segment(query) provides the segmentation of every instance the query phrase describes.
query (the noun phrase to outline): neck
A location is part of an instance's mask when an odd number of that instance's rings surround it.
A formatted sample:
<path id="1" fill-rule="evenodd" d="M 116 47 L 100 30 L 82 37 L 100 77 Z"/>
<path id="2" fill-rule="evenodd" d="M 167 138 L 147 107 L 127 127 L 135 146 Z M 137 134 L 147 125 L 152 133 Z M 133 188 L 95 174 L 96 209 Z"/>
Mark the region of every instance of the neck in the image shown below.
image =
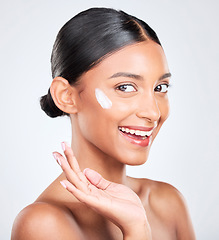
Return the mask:
<path id="1" fill-rule="evenodd" d="M 82 137 L 78 132 L 76 128 L 72 129 L 72 140 L 71 147 L 76 158 L 82 171 L 86 168 L 89 168 L 94 170 L 101 174 L 104 178 L 110 181 L 123 184 L 126 185 L 126 165 L 111 157 L 102 151 Z M 71 125 L 74 126 L 74 124 Z"/>

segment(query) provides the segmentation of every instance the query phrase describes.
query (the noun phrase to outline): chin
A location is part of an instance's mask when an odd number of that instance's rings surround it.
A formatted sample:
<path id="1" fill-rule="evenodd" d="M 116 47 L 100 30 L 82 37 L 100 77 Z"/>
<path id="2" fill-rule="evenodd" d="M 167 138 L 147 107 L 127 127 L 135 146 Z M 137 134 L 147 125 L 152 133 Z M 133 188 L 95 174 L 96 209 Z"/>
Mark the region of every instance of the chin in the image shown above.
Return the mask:
<path id="1" fill-rule="evenodd" d="M 134 166 L 142 165 L 147 161 L 149 154 L 149 148 L 148 151 L 131 151 L 133 152 L 127 151 L 128 152 L 124 155 L 126 156 L 121 156 L 120 160 L 119 158 L 118 160 L 123 163 L 127 165 Z"/>

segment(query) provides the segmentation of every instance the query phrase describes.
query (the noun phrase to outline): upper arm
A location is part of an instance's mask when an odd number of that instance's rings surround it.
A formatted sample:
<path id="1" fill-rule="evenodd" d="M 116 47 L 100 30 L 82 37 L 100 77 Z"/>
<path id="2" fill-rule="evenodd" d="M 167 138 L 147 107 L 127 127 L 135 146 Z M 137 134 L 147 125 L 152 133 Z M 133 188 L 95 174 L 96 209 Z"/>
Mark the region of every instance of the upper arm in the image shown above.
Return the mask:
<path id="1" fill-rule="evenodd" d="M 176 188 L 169 184 L 160 182 L 157 182 L 155 185 L 151 200 L 153 204 L 153 208 L 156 213 L 165 224 L 173 229 L 175 233 L 177 240 L 185 240 L 183 239 L 191 240 L 195 240 L 195 236 L 191 220 L 187 206 L 185 200 L 183 196 Z"/>
<path id="2" fill-rule="evenodd" d="M 182 194 L 177 190 L 175 190 L 175 199 L 174 199 L 176 206 L 176 231 L 177 239 L 180 240 L 186 239 L 191 240 L 196 240 L 194 230 L 192 224 L 191 218 L 189 212 L 184 198 Z"/>
<path id="3" fill-rule="evenodd" d="M 20 212 L 16 218 L 13 226 L 12 231 L 11 240 L 46 240 L 50 239 L 57 240 L 59 239 L 68 240 L 72 239 L 77 240 L 83 240 L 82 235 L 80 230 L 78 226 L 74 220 L 73 217 L 56 207 L 52 206 L 48 204 L 40 203 L 36 203 L 38 204 L 33 204 L 27 207 Z"/>

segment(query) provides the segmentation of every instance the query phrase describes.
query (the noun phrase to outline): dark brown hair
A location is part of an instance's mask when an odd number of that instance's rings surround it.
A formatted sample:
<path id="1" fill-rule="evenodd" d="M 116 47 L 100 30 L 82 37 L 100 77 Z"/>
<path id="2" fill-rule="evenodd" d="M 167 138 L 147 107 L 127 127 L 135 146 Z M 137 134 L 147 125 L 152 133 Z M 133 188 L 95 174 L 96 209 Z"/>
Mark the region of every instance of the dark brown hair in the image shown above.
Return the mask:
<path id="1" fill-rule="evenodd" d="M 147 37 L 160 45 L 161 44 L 155 32 L 143 21 L 122 11 L 118 11 L 110 8 L 92 8 L 78 14 L 67 22 L 61 29 L 58 34 L 55 41 L 52 52 L 51 61 L 52 77 L 54 78 L 60 76 L 66 79 L 72 85 L 76 83 L 81 75 L 89 70 L 96 65 L 106 56 L 118 50 L 127 45 L 139 42 L 146 41 Z M 42 96 L 40 100 L 41 108 L 51 117 L 63 116 L 68 114 L 60 110 L 55 104 L 50 93 L 50 88 L 47 95 Z"/>

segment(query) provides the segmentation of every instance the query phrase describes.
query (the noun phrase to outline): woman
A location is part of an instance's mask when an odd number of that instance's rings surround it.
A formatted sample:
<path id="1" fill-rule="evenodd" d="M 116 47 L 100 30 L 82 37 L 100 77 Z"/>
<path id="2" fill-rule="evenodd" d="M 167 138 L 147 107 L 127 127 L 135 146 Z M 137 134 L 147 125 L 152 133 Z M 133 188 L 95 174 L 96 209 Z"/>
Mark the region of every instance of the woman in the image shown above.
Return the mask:
<path id="1" fill-rule="evenodd" d="M 152 143 L 162 125 L 169 115 L 169 107 L 167 93 L 171 74 L 170 74 L 165 56 L 159 40 L 155 32 L 145 22 L 123 12 L 105 8 L 93 8 L 78 14 L 64 25 L 58 34 L 54 45 L 51 59 L 53 80 L 47 95 L 41 97 L 41 108 L 51 117 L 69 115 L 72 127 L 72 142 L 70 147 L 63 141 L 62 146 L 65 157 L 57 152 L 52 153 L 64 172 L 38 197 L 35 202 L 21 211 L 15 221 L 12 232 L 12 240 L 53 239 L 74 240 L 113 239 L 134 239 L 138 240 L 159 239 L 195 239 L 189 215 L 182 196 L 175 188 L 168 184 L 147 179 L 137 179 L 126 176 L 126 165 L 140 165 L 146 161 Z"/>

